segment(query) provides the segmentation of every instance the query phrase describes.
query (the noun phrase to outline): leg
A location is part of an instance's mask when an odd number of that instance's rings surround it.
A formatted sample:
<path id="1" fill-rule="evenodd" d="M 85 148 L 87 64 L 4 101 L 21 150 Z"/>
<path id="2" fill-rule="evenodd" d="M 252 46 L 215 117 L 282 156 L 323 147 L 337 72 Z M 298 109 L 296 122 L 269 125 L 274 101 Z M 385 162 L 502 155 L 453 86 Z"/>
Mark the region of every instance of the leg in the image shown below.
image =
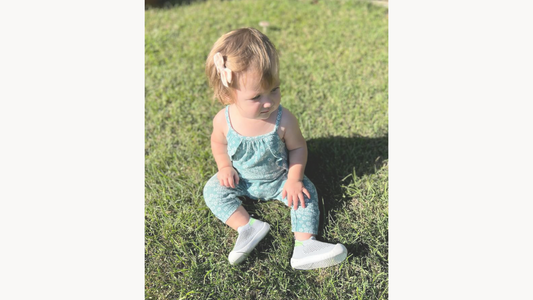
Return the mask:
<path id="1" fill-rule="evenodd" d="M 234 225 L 240 225 L 246 219 L 247 222 L 249 218 L 248 214 L 241 205 L 242 203 L 238 197 L 244 195 L 244 191 L 241 186 L 241 184 L 234 189 L 225 187 L 221 185 L 215 174 L 206 184 L 203 191 L 204 197 L 206 204 L 214 215 L 224 223 L 235 229 Z"/>
<path id="2" fill-rule="evenodd" d="M 305 209 L 299 206 L 296 211 L 291 208 L 291 215 L 292 229 L 295 239 L 301 241 L 306 240 L 313 236 L 315 236 L 318 230 L 318 225 L 320 212 L 318 206 L 318 197 L 315 186 L 313 184 L 307 177 L 304 177 L 304 185 L 311 195 L 311 199 L 309 199 L 304 195 L 306 205 Z M 281 199 L 281 192 L 286 181 L 284 180 L 279 188 L 278 193 L 275 198 L 282 201 L 286 206 L 288 203 L 287 199 Z"/>
<path id="3" fill-rule="evenodd" d="M 310 269 L 323 268 L 341 263 L 347 256 L 347 250 L 345 246 L 341 244 L 333 244 L 317 241 L 315 237 L 318 231 L 319 216 L 318 197 L 316 190 L 313 184 L 308 178 L 304 176 L 304 185 L 311 195 L 311 199 L 305 198 L 306 207 L 305 209 L 300 206 L 295 210 L 291 208 L 292 231 L 294 232 L 295 240 L 295 245 L 291 262 L 291 266 L 295 269 L 307 270 Z M 285 198 L 284 202 L 287 206 L 287 201 Z"/>
<path id="4" fill-rule="evenodd" d="M 236 230 L 240 227 L 245 225 L 249 223 L 250 217 L 249 215 L 242 205 L 240 205 L 237 209 L 228 219 L 225 223 L 229 226 L 235 230 Z"/>
<path id="5" fill-rule="evenodd" d="M 315 186 L 305 175 L 303 182 L 305 187 L 309 192 L 311 196 L 310 200 L 304 194 L 305 202 L 305 208 L 299 205 L 297 209 L 295 210 L 291 208 L 291 217 L 292 229 L 296 240 L 306 240 L 318 233 L 318 229 L 320 214 L 318 203 L 318 197 Z M 284 199 L 283 201 L 287 206 L 287 199 Z M 283 182 L 282 189 L 285 182 Z"/>
<path id="6" fill-rule="evenodd" d="M 294 235 L 295 239 L 300 241 L 307 240 L 311 237 L 314 236 L 313 234 L 309 233 L 298 232 L 294 232 Z"/>
<path id="7" fill-rule="evenodd" d="M 243 203 L 237 198 L 247 194 L 246 185 L 242 179 L 236 189 L 221 186 L 215 174 L 208 182 L 204 188 L 204 197 L 207 205 L 215 215 L 219 219 L 238 232 L 238 237 L 234 247 L 228 257 L 230 264 L 238 264 L 245 260 L 258 243 L 266 236 L 270 228 L 268 223 L 251 218 L 241 204 Z"/>

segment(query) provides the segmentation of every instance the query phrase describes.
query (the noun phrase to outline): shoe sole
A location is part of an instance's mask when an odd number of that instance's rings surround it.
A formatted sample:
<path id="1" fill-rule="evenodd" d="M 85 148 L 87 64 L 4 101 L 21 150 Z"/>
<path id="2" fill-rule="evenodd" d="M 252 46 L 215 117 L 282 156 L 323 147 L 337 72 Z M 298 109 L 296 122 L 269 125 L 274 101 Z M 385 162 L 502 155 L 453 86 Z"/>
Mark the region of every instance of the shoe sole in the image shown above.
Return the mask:
<path id="1" fill-rule="evenodd" d="M 327 267 L 339 264 L 345 260 L 347 256 L 347 250 L 345 246 L 341 244 L 336 245 L 340 245 L 341 251 L 340 253 L 335 253 L 340 251 L 339 250 L 335 251 L 335 247 L 330 253 L 327 253 L 321 257 L 315 258 L 311 257 L 299 259 L 291 259 L 291 265 L 294 269 L 303 270 L 308 270 Z"/>
<path id="2" fill-rule="evenodd" d="M 257 245 L 266 235 L 269 232 L 270 226 L 268 223 L 264 222 L 263 226 L 259 231 L 251 240 L 248 244 L 243 247 L 244 248 L 249 248 L 249 250 L 245 252 L 237 252 L 231 251 L 228 257 L 230 264 L 235 265 L 240 263 L 245 260 Z"/>

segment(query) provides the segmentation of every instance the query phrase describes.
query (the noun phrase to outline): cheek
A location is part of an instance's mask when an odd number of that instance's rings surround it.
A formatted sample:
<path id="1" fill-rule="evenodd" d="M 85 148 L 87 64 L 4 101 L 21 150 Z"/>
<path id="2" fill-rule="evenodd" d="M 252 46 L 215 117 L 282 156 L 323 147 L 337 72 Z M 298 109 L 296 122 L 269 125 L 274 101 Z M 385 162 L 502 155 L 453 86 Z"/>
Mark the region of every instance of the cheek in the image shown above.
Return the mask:
<path id="1" fill-rule="evenodd" d="M 280 103 L 281 97 L 281 93 L 278 92 L 273 98 L 274 100 L 274 102 L 279 103 Z"/>
<path id="2" fill-rule="evenodd" d="M 260 110 L 261 108 L 261 103 L 257 101 L 250 101 L 250 103 L 248 103 L 247 107 L 252 111 Z"/>

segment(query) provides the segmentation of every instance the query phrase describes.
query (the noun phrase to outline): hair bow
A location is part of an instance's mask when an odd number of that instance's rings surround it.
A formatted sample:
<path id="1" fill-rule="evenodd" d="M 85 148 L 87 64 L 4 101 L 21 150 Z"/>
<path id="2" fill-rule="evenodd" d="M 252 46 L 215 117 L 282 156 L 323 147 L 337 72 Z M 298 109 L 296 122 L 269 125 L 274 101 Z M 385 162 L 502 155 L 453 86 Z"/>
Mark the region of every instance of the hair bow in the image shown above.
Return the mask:
<path id="1" fill-rule="evenodd" d="M 228 87 L 228 84 L 231 83 L 232 79 L 232 71 L 228 68 L 226 68 L 224 64 L 224 60 L 220 52 L 217 52 L 214 56 L 214 61 L 217 72 L 220 75 L 222 83 L 225 87 Z"/>

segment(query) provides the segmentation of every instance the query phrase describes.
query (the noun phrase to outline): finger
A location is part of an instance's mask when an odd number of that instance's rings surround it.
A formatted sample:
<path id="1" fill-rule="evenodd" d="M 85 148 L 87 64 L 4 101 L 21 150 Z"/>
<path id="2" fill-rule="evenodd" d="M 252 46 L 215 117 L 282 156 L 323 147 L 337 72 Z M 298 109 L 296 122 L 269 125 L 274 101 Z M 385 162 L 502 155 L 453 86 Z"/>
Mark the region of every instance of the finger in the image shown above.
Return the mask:
<path id="1" fill-rule="evenodd" d="M 294 198 L 293 200 L 294 206 L 294 210 L 297 210 L 298 206 L 298 203 L 299 201 L 296 195 L 292 197 Z"/>
<path id="2" fill-rule="evenodd" d="M 305 188 L 303 188 L 303 192 L 307 195 L 308 199 L 312 199 L 311 198 L 309 191 Z"/>
<path id="3" fill-rule="evenodd" d="M 290 208 L 292 205 L 292 199 L 290 195 L 287 195 L 287 206 Z"/>
<path id="4" fill-rule="evenodd" d="M 228 180 L 229 185 L 231 188 L 235 188 L 234 181 L 233 177 L 229 177 Z"/>
<path id="5" fill-rule="evenodd" d="M 235 184 L 236 185 L 238 185 L 240 180 L 240 178 L 238 174 L 236 172 L 234 176 Z"/>
<path id="6" fill-rule="evenodd" d="M 282 200 L 286 198 L 287 193 L 286 190 L 283 190 L 282 193 Z"/>
<path id="7" fill-rule="evenodd" d="M 227 178 L 224 178 L 223 182 L 223 186 L 228 187 L 229 187 L 229 184 Z"/>
<path id="8" fill-rule="evenodd" d="M 298 196 L 302 208 L 305 208 L 305 199 L 303 193 L 300 192 Z"/>

